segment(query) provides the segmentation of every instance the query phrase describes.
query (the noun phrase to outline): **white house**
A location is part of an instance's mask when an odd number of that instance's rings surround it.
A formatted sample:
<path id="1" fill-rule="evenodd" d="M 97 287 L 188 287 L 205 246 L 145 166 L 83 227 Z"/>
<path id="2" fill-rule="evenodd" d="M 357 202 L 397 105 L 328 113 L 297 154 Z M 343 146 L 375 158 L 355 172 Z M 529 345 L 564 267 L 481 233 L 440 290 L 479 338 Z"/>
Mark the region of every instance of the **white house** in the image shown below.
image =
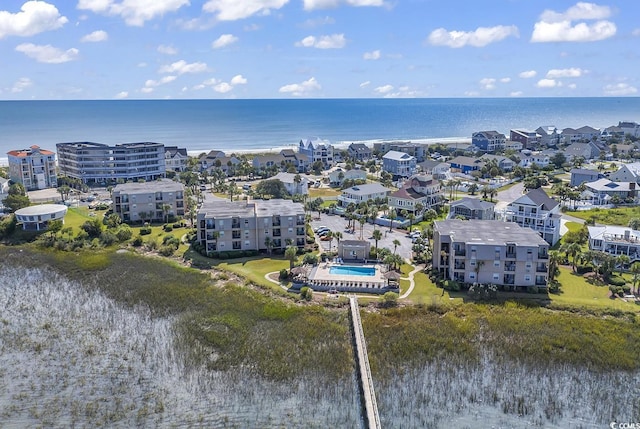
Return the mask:
<path id="1" fill-rule="evenodd" d="M 620 167 L 615 173 L 610 174 L 609 179 L 615 182 L 632 182 L 640 183 L 640 162 L 634 162 L 636 163 L 622 164 Z"/>
<path id="2" fill-rule="evenodd" d="M 370 184 L 358 185 L 345 189 L 340 196 L 338 196 L 339 205 L 342 207 L 346 207 L 351 203 L 358 204 L 365 201 L 375 200 L 377 198 L 386 199 L 391 190 L 378 183 L 372 183 Z"/>
<path id="3" fill-rule="evenodd" d="M 589 249 L 603 252 L 614 256 L 626 254 L 630 259 L 631 263 L 640 260 L 640 232 L 627 227 L 621 226 L 604 225 L 602 226 L 588 226 L 589 236 Z"/>
<path id="4" fill-rule="evenodd" d="M 310 165 L 312 165 L 318 161 L 322 162 L 325 169 L 327 169 L 334 165 L 334 148 L 330 141 L 321 139 L 317 137 L 313 137 L 306 140 L 307 141 L 300 140 L 298 147 L 299 154 L 304 154 L 308 156 Z"/>
<path id="5" fill-rule="evenodd" d="M 439 181 L 434 179 L 432 175 L 420 174 L 413 176 L 406 180 L 402 187 L 389 195 L 389 207 L 395 209 L 398 213 L 403 210 L 413 213 L 417 216 L 421 215 L 427 210 L 435 207 L 443 203 L 443 198 L 442 187 Z M 418 203 L 422 204 L 422 210 L 418 213 L 415 207 Z"/>
<path id="6" fill-rule="evenodd" d="M 366 180 L 367 174 L 365 170 L 358 169 L 344 170 L 340 168 L 337 168 L 329 174 L 329 181 L 331 186 L 341 186 L 345 180 Z"/>
<path id="7" fill-rule="evenodd" d="M 277 179 L 281 181 L 284 185 L 287 191 L 290 195 L 294 195 L 298 194 L 303 195 L 308 195 L 308 188 L 309 180 L 305 177 L 298 174 L 289 173 L 281 172 L 270 178 L 271 179 Z M 296 176 L 300 180 L 296 182 Z"/>
<path id="8" fill-rule="evenodd" d="M 503 220 L 516 223 L 521 226 L 533 229 L 539 233 L 544 240 L 553 245 L 559 240 L 560 236 L 561 216 L 559 203 L 550 197 L 540 188 L 531 191 L 509 204 L 503 214 Z"/>

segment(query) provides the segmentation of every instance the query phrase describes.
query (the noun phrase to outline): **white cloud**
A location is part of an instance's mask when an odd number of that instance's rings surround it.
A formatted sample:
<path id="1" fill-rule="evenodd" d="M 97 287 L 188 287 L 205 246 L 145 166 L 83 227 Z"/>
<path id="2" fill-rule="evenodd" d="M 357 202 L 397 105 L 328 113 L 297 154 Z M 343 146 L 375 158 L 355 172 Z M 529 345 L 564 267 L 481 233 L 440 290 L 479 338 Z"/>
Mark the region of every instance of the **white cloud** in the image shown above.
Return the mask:
<path id="1" fill-rule="evenodd" d="M 524 71 L 518 74 L 520 75 L 517 75 L 521 78 L 526 79 L 535 77 L 537 74 L 538 73 L 534 70 L 530 70 L 528 71 Z"/>
<path id="2" fill-rule="evenodd" d="M 542 79 L 537 82 L 536 86 L 540 88 L 552 88 L 562 86 L 561 82 L 558 81 L 554 79 Z"/>
<path id="3" fill-rule="evenodd" d="M 171 45 L 159 45 L 157 49 L 157 52 L 167 55 L 175 55 L 178 53 L 178 49 L 177 49 Z"/>
<path id="4" fill-rule="evenodd" d="M 143 87 L 140 91 L 144 93 L 150 93 L 154 91 L 154 88 L 150 87 Z"/>
<path id="5" fill-rule="evenodd" d="M 113 97 L 116 99 L 124 99 L 128 97 L 129 93 L 127 91 L 124 91 L 120 92 Z"/>
<path id="6" fill-rule="evenodd" d="M 102 30 L 98 30 L 86 35 L 81 38 L 81 42 L 100 42 L 108 40 L 108 33 Z"/>
<path id="7" fill-rule="evenodd" d="M 182 7 L 190 4 L 189 0 L 146 0 L 142 1 L 130 0 L 123 0 L 119 2 L 115 0 L 79 0 L 77 8 L 81 10 L 90 10 L 92 12 L 122 17 L 127 25 L 134 26 L 144 26 L 145 22 L 168 13 L 176 11 Z"/>
<path id="8" fill-rule="evenodd" d="M 364 59 L 367 60 L 377 60 L 381 57 L 381 53 L 380 50 L 375 50 L 371 52 L 365 52 L 363 56 Z"/>
<path id="9" fill-rule="evenodd" d="M 632 35 L 635 36 L 640 36 L 640 28 L 639 28 L 632 30 Z"/>
<path id="10" fill-rule="evenodd" d="M 332 35 L 326 35 L 318 37 L 312 36 L 308 36 L 300 41 L 295 43 L 295 46 L 302 47 L 312 47 L 320 49 L 339 49 L 344 47 L 346 43 L 346 39 L 344 38 L 344 34 L 334 34 Z"/>
<path id="11" fill-rule="evenodd" d="M 370 85 L 372 83 L 369 81 L 364 81 L 366 82 L 362 82 L 359 86 L 360 88 L 364 88 Z"/>
<path id="12" fill-rule="evenodd" d="M 214 49 L 218 49 L 223 48 L 232 44 L 238 41 L 238 37 L 235 36 L 231 34 L 224 34 L 219 37 L 213 42 L 212 43 L 212 48 Z"/>
<path id="13" fill-rule="evenodd" d="M 468 32 L 462 31 L 448 31 L 443 28 L 439 28 L 431 32 L 427 39 L 428 43 L 435 46 L 447 46 L 453 48 L 460 48 L 468 45 L 476 47 L 483 47 L 489 44 L 497 42 L 511 36 L 515 37 L 519 37 L 519 32 L 517 26 L 504 26 L 501 25 L 492 27 L 480 27 L 473 31 Z"/>
<path id="14" fill-rule="evenodd" d="M 20 93 L 22 92 L 33 85 L 33 83 L 29 78 L 23 77 L 21 78 L 12 85 L 11 91 L 13 93 Z"/>
<path id="15" fill-rule="evenodd" d="M 313 76 L 311 78 L 301 83 L 290 84 L 282 86 L 279 90 L 280 93 L 289 93 L 294 96 L 304 96 L 312 93 L 316 91 L 321 89 L 321 86 Z"/>
<path id="16" fill-rule="evenodd" d="M 335 23 L 335 19 L 328 16 L 313 19 L 309 19 L 300 24 L 300 27 L 307 28 L 314 28 L 326 25 L 330 25 Z"/>
<path id="17" fill-rule="evenodd" d="M 165 76 L 163 77 L 159 80 L 152 80 L 150 79 L 145 82 L 145 87 L 148 88 L 153 88 L 175 81 L 178 77 L 174 75 L 168 75 L 170 76 Z"/>
<path id="18" fill-rule="evenodd" d="M 229 83 L 225 82 L 221 82 L 213 87 L 214 90 L 219 93 L 226 93 L 232 90 L 233 88 Z"/>
<path id="19" fill-rule="evenodd" d="M 203 11 L 215 14 L 217 19 L 223 21 L 232 21 L 247 18 L 253 15 L 269 15 L 273 9 L 280 9 L 290 0 L 209 0 L 202 7 Z"/>
<path id="20" fill-rule="evenodd" d="M 550 79 L 565 78 L 569 77 L 573 78 L 577 77 L 581 77 L 587 71 L 580 68 L 570 68 L 566 69 L 552 69 L 547 72 L 546 77 Z"/>
<path id="21" fill-rule="evenodd" d="M 237 85 L 246 84 L 248 80 L 241 75 L 235 75 L 231 80 L 231 85 Z"/>
<path id="22" fill-rule="evenodd" d="M 378 7 L 386 5 L 383 0 L 304 0 L 304 9 L 307 10 L 334 8 L 338 7 L 343 4 L 349 6 L 359 7 L 370 6 Z"/>
<path id="23" fill-rule="evenodd" d="M 534 29 L 531 38 L 531 42 L 585 42 L 603 40 L 615 35 L 617 30 L 616 25 L 612 22 L 605 19 L 611 16 L 611 9 L 607 6 L 601 6 L 594 3 L 580 2 L 561 13 L 550 10 L 545 10 L 541 15 L 539 21 L 534 24 Z M 585 22 L 579 22 L 574 25 L 573 21 L 584 21 L 587 20 L 596 20 L 596 22 L 589 24 Z"/>
<path id="24" fill-rule="evenodd" d="M 626 83 L 618 83 L 616 84 L 612 84 L 606 85 L 603 89 L 605 95 L 610 96 L 622 96 L 635 94 L 638 92 L 637 88 Z"/>
<path id="25" fill-rule="evenodd" d="M 35 45 L 31 43 L 25 43 L 17 46 L 15 50 L 23 53 L 29 57 L 34 59 L 39 62 L 54 64 L 63 63 L 74 60 L 78 57 L 79 52 L 76 48 L 72 48 L 65 51 L 61 50 L 50 45 Z"/>
<path id="26" fill-rule="evenodd" d="M 27 1 L 22 5 L 20 13 L 11 13 L 8 11 L 0 11 L 0 39 L 9 36 L 17 36 L 26 37 L 38 34 L 43 32 L 60 28 L 69 21 L 67 18 L 60 15 L 58 10 L 54 5 L 41 1 Z"/>
<path id="27" fill-rule="evenodd" d="M 413 90 L 408 86 L 401 86 L 394 90 L 394 87 L 391 85 L 384 85 L 386 86 L 379 87 L 373 90 L 380 94 L 383 94 L 384 98 L 412 98 L 424 95 L 419 92 Z"/>
<path id="28" fill-rule="evenodd" d="M 514 91 L 509 94 L 511 98 L 512 97 L 519 97 L 523 95 L 523 92 L 521 91 Z"/>
<path id="29" fill-rule="evenodd" d="M 504 77 L 506 78 L 501 78 L 500 81 L 502 83 L 507 83 L 511 82 L 511 78 L 509 77 Z"/>
<path id="30" fill-rule="evenodd" d="M 164 65 L 159 69 L 159 73 L 176 73 L 180 75 L 187 73 L 199 73 L 207 71 L 207 67 L 206 63 L 198 62 L 192 63 L 188 63 L 184 60 L 180 60 L 169 65 Z"/>
<path id="31" fill-rule="evenodd" d="M 496 79 L 494 78 L 484 78 L 479 81 L 479 82 L 483 90 L 491 90 L 495 89 L 496 85 L 495 87 Z"/>
<path id="32" fill-rule="evenodd" d="M 379 94 L 387 94 L 394 90 L 394 86 L 393 86 L 389 84 L 383 86 L 377 87 L 374 90 L 374 91 Z"/>

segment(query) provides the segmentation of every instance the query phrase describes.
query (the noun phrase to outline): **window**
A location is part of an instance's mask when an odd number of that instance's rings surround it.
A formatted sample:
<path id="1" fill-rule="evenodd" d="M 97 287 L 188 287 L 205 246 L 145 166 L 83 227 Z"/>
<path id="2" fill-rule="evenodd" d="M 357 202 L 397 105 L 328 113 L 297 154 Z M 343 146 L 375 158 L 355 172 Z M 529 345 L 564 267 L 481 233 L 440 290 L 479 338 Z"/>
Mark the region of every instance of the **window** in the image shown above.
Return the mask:
<path id="1" fill-rule="evenodd" d="M 500 266 L 500 262 L 499 260 L 495 260 L 494 263 L 494 267 L 498 267 Z"/>
<path id="2" fill-rule="evenodd" d="M 499 280 L 499 273 L 493 273 L 493 280 L 497 280 L 495 281 Z"/>
<path id="3" fill-rule="evenodd" d="M 527 282 L 531 281 L 531 276 L 529 275 L 525 275 L 524 280 Z"/>
<path id="4" fill-rule="evenodd" d="M 475 280 L 475 273 L 473 272 L 471 273 L 469 273 L 469 278 L 473 280 L 474 278 Z"/>

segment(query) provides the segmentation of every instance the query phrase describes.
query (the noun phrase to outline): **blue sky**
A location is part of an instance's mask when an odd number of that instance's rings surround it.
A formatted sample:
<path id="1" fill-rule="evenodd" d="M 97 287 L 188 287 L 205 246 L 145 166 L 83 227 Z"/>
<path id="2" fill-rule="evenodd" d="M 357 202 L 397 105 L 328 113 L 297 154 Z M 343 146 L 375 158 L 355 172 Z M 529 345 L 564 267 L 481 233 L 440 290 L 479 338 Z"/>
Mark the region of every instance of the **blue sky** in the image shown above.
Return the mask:
<path id="1" fill-rule="evenodd" d="M 614 0 L 596 3 L 554 0 L 133 0 L 59 0 L 31 1 L 1 0 L 0 7 L 0 99 L 126 99 L 199 98 L 315 98 L 629 96 L 640 96 L 640 0 Z"/>

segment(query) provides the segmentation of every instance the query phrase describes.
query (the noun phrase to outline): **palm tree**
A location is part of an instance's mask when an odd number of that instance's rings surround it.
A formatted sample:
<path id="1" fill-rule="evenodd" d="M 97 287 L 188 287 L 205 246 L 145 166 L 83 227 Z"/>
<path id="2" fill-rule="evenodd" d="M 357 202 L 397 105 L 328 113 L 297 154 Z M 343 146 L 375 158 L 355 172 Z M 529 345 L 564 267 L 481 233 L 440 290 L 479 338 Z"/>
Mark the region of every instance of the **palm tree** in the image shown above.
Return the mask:
<path id="1" fill-rule="evenodd" d="M 295 184 L 296 184 L 296 193 L 299 194 L 300 192 L 300 184 L 302 180 L 300 174 L 296 174 L 293 179 Z"/>
<path id="2" fill-rule="evenodd" d="M 162 210 L 164 215 L 165 223 L 168 223 L 168 216 L 169 212 L 171 209 L 171 205 L 167 204 L 163 204 L 162 206 Z"/>
<path id="3" fill-rule="evenodd" d="M 367 220 L 366 213 L 365 215 L 361 215 L 359 219 L 358 220 L 360 224 L 360 240 L 364 239 L 363 238 L 363 227 Z"/>
<path id="4" fill-rule="evenodd" d="M 555 251 L 549 251 L 549 267 L 548 282 L 550 283 L 555 281 L 555 279 L 560 272 L 558 267 L 560 263 L 561 259 L 559 252 Z"/>
<path id="5" fill-rule="evenodd" d="M 407 218 L 410 222 L 409 227 L 409 232 L 413 231 L 412 230 L 413 222 L 414 222 L 416 217 L 415 216 L 413 213 L 409 213 L 407 216 Z"/>
<path id="6" fill-rule="evenodd" d="M 395 209 L 391 209 L 388 216 L 389 217 L 390 223 L 389 232 L 391 232 L 392 231 L 393 223 L 397 216 L 397 213 Z"/>
<path id="7" fill-rule="evenodd" d="M 372 236 L 375 242 L 376 255 L 378 255 L 378 241 L 382 239 L 382 231 L 378 229 L 374 229 Z"/>
<path id="8" fill-rule="evenodd" d="M 414 213 L 417 219 L 423 216 L 424 214 L 423 212 L 425 208 L 424 204 L 423 204 L 419 202 L 415 204 L 414 209 Z"/>
<path id="9" fill-rule="evenodd" d="M 287 246 L 284 255 L 286 260 L 287 258 L 290 262 L 290 271 L 293 269 L 295 260 L 297 255 L 297 248 L 293 246 Z"/>
<path id="10" fill-rule="evenodd" d="M 376 227 L 376 222 L 378 215 L 378 207 L 377 205 L 373 205 L 370 207 L 369 216 L 371 219 L 374 229 L 375 231 Z"/>
<path id="11" fill-rule="evenodd" d="M 265 239 L 264 243 L 267 249 L 268 254 L 270 257 L 272 249 L 273 245 L 273 241 L 270 236 L 269 238 L 268 235 Z"/>
<path id="12" fill-rule="evenodd" d="M 231 182 L 228 186 L 227 189 L 230 199 L 230 201 L 233 201 L 233 196 L 235 195 L 236 191 L 236 187 L 235 182 Z"/>
<path id="13" fill-rule="evenodd" d="M 630 262 L 630 257 L 624 254 L 621 254 L 616 257 L 616 263 L 619 264 L 619 273 L 620 277 L 622 275 L 623 267 Z"/>
<path id="14" fill-rule="evenodd" d="M 443 275 L 446 273 L 445 268 L 448 258 L 448 253 L 444 250 L 443 249 L 440 253 L 441 258 L 442 262 L 442 267 Z"/>
<path id="15" fill-rule="evenodd" d="M 340 241 L 343 237 L 342 233 L 338 231 L 334 232 L 332 232 L 332 237 L 336 239 L 337 243 L 337 246 L 339 246 L 339 243 Z"/>
<path id="16" fill-rule="evenodd" d="M 393 253 L 395 256 L 397 248 L 397 247 L 401 245 L 400 241 L 398 239 L 394 239 L 392 243 L 393 243 L 394 247 L 394 251 Z"/>
<path id="17" fill-rule="evenodd" d="M 640 279 L 640 262 L 634 262 L 631 266 L 630 270 L 633 276 L 633 289 L 632 293 L 637 293 L 636 284 L 637 286 L 638 279 Z"/>
<path id="18" fill-rule="evenodd" d="M 572 243 L 568 243 L 562 246 L 560 250 L 564 251 L 567 256 L 567 258 L 571 257 L 572 268 L 573 272 L 576 272 L 577 262 L 578 257 L 581 252 L 581 245 L 576 242 Z"/>

